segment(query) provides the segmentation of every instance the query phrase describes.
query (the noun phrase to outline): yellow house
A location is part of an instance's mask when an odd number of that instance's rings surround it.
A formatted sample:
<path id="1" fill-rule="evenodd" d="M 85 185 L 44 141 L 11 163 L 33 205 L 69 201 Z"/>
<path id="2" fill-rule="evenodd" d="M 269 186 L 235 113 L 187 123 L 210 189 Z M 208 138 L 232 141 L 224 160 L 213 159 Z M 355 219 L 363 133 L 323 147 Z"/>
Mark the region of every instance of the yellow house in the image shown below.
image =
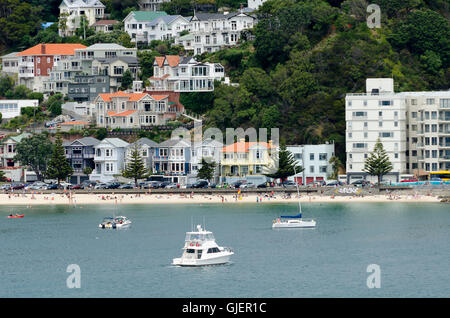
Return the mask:
<path id="1" fill-rule="evenodd" d="M 233 177 L 231 176 L 245 177 L 249 175 L 262 175 L 269 172 L 269 169 L 274 168 L 275 163 L 271 155 L 277 149 L 272 145 L 272 141 L 266 142 L 245 142 L 245 139 L 241 139 L 240 141 L 230 145 L 225 146 L 222 148 L 221 159 L 221 176 L 224 177 Z"/>

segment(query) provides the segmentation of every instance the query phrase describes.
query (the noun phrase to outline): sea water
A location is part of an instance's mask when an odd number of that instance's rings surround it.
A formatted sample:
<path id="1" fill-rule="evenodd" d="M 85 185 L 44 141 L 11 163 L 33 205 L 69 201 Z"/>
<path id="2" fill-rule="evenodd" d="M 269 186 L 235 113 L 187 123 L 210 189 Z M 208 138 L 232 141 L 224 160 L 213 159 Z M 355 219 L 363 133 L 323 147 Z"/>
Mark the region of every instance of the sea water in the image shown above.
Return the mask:
<path id="1" fill-rule="evenodd" d="M 303 217 L 317 220 L 317 227 L 313 229 L 271 229 L 272 222 L 278 215 L 297 214 L 297 204 L 256 204 L 236 203 L 226 204 L 120 205 L 36 206 L 31 208 L 2 206 L 0 210 L 0 297 L 278 297 L 450 297 L 450 205 L 436 203 L 351 203 L 346 204 L 303 203 Z M 218 245 L 233 248 L 235 254 L 227 265 L 190 268 L 171 266 L 172 259 L 181 256 L 186 231 L 191 231 L 192 223 L 205 225 L 207 230 L 213 231 Z M 134 223 L 126 230 L 103 230 L 97 227 L 103 218 L 114 214 L 127 216 Z M 72 264 L 79 267 L 79 288 L 69 288 L 72 275 Z M 8 219 L 7 215 L 15 212 L 26 214 L 22 219 Z M 371 271 L 371 263 L 379 267 L 377 273 Z M 378 286 L 371 284 L 376 278 Z"/>

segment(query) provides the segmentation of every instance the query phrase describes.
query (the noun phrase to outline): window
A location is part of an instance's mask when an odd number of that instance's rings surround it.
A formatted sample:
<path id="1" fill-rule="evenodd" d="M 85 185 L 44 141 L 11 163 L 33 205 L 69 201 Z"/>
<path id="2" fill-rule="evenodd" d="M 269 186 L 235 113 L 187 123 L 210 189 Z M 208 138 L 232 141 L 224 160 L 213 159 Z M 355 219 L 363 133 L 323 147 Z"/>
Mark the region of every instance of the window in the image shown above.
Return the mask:
<path id="1" fill-rule="evenodd" d="M 314 166 L 310 166 L 310 173 L 314 173 Z"/>
<path id="2" fill-rule="evenodd" d="M 368 133 L 366 132 L 364 132 L 364 138 L 368 138 Z"/>
<path id="3" fill-rule="evenodd" d="M 417 118 L 417 112 L 411 112 L 411 117 L 413 118 Z"/>
<path id="4" fill-rule="evenodd" d="M 367 112 L 354 112 L 352 113 L 353 117 L 365 117 L 367 116 Z"/>
<path id="5" fill-rule="evenodd" d="M 440 108 L 450 108 L 450 99 L 440 99 Z"/>
<path id="6" fill-rule="evenodd" d="M 367 148 L 367 144 L 365 143 L 353 143 L 353 148 L 361 149 L 366 148 Z"/>
<path id="7" fill-rule="evenodd" d="M 319 160 L 324 161 L 322 160 L 327 160 L 327 153 L 320 153 L 319 156 Z"/>
<path id="8" fill-rule="evenodd" d="M 379 117 L 382 117 L 382 111 L 379 111 Z"/>
<path id="9" fill-rule="evenodd" d="M 327 173 L 327 166 L 320 166 L 319 168 L 319 172 L 322 173 Z"/>
<path id="10" fill-rule="evenodd" d="M 380 100 L 379 102 L 379 106 L 391 106 L 393 105 L 393 101 L 391 100 Z"/>
<path id="11" fill-rule="evenodd" d="M 383 122 L 380 121 L 379 123 L 379 127 L 382 127 L 383 126 Z"/>
<path id="12" fill-rule="evenodd" d="M 379 135 L 380 138 L 390 138 L 394 136 L 394 133 L 392 132 L 380 132 Z"/>
<path id="13" fill-rule="evenodd" d="M 315 158 L 314 154 L 315 153 L 310 153 L 310 160 L 314 160 L 314 156 Z"/>
<path id="14" fill-rule="evenodd" d="M 433 105 L 435 102 L 434 98 L 427 98 L 426 100 L 426 104 L 429 105 Z"/>
<path id="15" fill-rule="evenodd" d="M 295 153 L 294 155 L 294 159 L 298 160 L 302 160 L 302 154 L 300 153 Z"/>
<path id="16" fill-rule="evenodd" d="M 394 127 L 398 127 L 398 122 L 396 120 L 394 123 Z"/>

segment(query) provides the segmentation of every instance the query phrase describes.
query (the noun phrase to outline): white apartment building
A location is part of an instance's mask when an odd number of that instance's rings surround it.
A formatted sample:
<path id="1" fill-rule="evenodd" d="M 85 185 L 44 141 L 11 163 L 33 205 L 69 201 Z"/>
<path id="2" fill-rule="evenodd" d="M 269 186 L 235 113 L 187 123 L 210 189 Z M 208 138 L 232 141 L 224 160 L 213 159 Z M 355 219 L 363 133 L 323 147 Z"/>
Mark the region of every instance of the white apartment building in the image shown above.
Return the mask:
<path id="1" fill-rule="evenodd" d="M 195 37 L 193 43 L 191 43 L 194 49 L 194 54 L 201 54 L 205 52 L 215 52 L 227 46 L 232 46 L 237 44 L 240 38 L 241 31 L 253 28 L 256 23 L 256 17 L 243 12 L 235 12 L 231 13 L 195 13 L 193 17 L 190 20 L 189 32 Z M 176 39 L 175 44 L 183 44 L 183 42 Z"/>
<path id="2" fill-rule="evenodd" d="M 63 0 L 59 7 L 60 11 L 60 23 L 62 19 L 66 19 L 65 27 L 61 28 L 61 24 L 59 27 L 59 35 L 63 37 L 66 36 L 71 36 L 75 34 L 76 29 L 80 27 L 81 16 L 85 16 L 89 26 L 92 26 L 95 22 L 104 18 L 105 12 L 104 13 L 105 7 L 99 0 Z"/>
<path id="3" fill-rule="evenodd" d="M 288 180 L 296 181 L 298 184 L 303 185 L 318 181 L 327 181 L 332 172 L 333 167 L 329 162 L 330 158 L 335 155 L 335 144 L 328 142 L 324 144 L 312 145 L 289 145 L 285 148 L 292 153 L 297 165 L 299 165 L 304 169 L 302 172 L 298 172 L 295 176 L 288 177 Z"/>
<path id="4" fill-rule="evenodd" d="M 383 178 L 384 180 L 399 181 L 401 174 L 419 174 L 429 171 L 448 170 L 450 166 L 448 157 L 450 148 L 450 105 L 450 91 L 434 92 L 407 92 L 395 93 L 393 79 L 389 78 L 366 79 L 366 93 L 355 93 L 346 95 L 346 132 L 347 176 L 350 183 L 356 179 L 365 178 L 375 182 L 375 177 L 370 177 L 363 171 L 365 159 L 370 155 L 378 138 L 382 142 L 385 149 L 393 166 L 392 172 Z"/>
<path id="5" fill-rule="evenodd" d="M 191 142 L 191 170 L 190 168 L 191 173 L 188 177 L 188 182 L 192 183 L 192 180 L 196 178 L 198 172 L 202 166 L 202 159 L 214 161 L 216 165 L 214 174 L 213 179 L 217 182 L 219 178 L 220 174 L 220 169 L 221 151 L 223 148 L 223 143 L 219 141 L 209 138 L 208 138 L 200 142 Z"/>
<path id="6" fill-rule="evenodd" d="M 0 112 L 2 116 L 3 119 L 8 119 L 16 117 L 20 115 L 21 115 L 21 109 L 25 107 L 38 107 L 40 101 L 35 99 L 31 100 L 1 100 L 0 98 Z"/>
<path id="7" fill-rule="evenodd" d="M 225 75 L 223 66 L 218 63 L 202 63 L 198 62 L 193 58 L 174 55 L 168 55 L 155 58 L 153 75 L 150 79 L 150 87 L 145 88 L 150 91 L 165 91 L 188 92 L 214 91 L 214 81 L 223 79 Z"/>

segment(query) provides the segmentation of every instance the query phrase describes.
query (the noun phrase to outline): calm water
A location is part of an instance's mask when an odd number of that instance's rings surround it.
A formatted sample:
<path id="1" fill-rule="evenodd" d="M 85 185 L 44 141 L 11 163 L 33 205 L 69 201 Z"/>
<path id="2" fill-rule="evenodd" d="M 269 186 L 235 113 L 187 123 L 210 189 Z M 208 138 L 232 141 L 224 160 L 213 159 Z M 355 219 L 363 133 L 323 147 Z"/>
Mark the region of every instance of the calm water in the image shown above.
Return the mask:
<path id="1" fill-rule="evenodd" d="M 314 204 L 304 204 L 304 217 L 315 217 L 318 223 L 317 229 L 295 229 L 271 230 L 272 221 L 278 214 L 296 212 L 296 204 L 261 205 L 256 204 L 202 205 L 124 205 L 118 207 L 118 212 L 129 217 L 134 222 L 128 230 L 102 230 L 96 227 L 104 217 L 112 214 L 113 206 L 85 206 L 76 208 L 59 206 L 35 207 L 31 209 L 6 207 L 0 207 L 0 297 L 450 297 L 450 206 L 443 204 L 402 204 L 398 203 L 374 204 Z M 232 247 L 235 252 L 231 264 L 200 268 L 171 267 L 172 258 L 180 256 L 185 234 L 191 227 L 191 215 L 196 223 L 202 223 L 204 215 L 207 229 L 213 231 L 219 245 Z M 81 269 L 81 289 L 68 289 L 66 285 L 68 264 L 78 264 Z M 381 269 L 381 289 L 368 289 L 366 284 L 368 264 L 378 264 Z M 7 219 L 7 214 L 21 210 L 27 215 L 22 219 Z"/>

